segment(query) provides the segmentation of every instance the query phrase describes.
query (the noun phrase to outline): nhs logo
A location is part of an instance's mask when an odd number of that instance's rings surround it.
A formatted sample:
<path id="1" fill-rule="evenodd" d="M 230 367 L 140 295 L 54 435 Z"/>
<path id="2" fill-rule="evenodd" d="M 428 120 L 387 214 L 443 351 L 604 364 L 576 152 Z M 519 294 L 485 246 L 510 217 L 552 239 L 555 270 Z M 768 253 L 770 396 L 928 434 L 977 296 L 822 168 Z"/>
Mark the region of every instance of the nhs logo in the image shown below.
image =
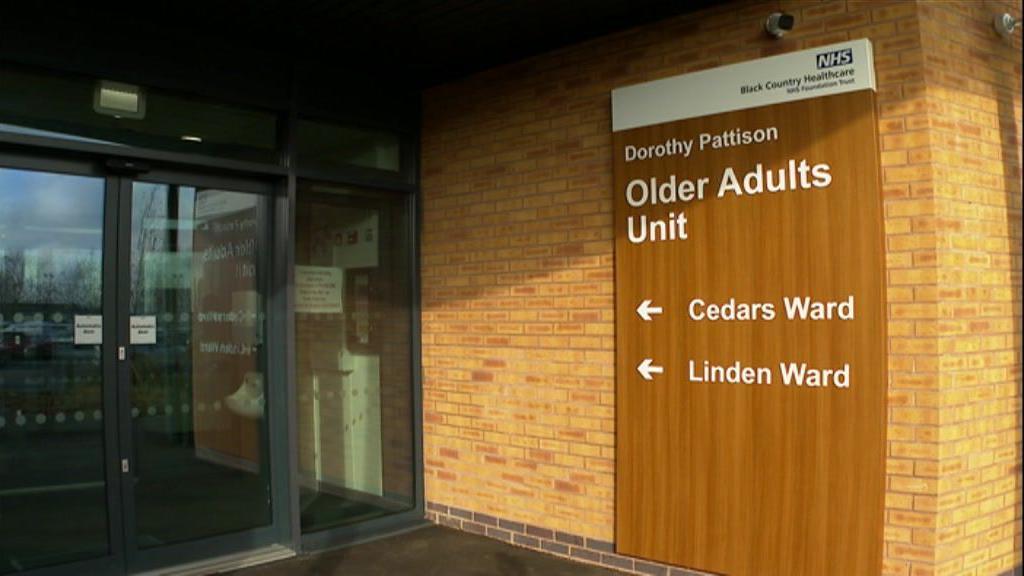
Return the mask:
<path id="1" fill-rule="evenodd" d="M 816 61 L 817 69 L 829 68 L 831 67 L 849 65 L 853 63 L 853 51 L 851 47 L 839 50 L 820 53 L 816 55 Z"/>

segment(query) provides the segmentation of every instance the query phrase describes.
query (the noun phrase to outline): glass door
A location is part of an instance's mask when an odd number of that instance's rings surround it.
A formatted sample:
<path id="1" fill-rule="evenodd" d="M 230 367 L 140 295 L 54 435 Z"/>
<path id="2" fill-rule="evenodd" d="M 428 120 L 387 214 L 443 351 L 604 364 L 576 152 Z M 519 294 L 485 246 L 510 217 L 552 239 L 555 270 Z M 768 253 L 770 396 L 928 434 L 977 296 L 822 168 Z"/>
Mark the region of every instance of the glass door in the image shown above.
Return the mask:
<path id="1" fill-rule="evenodd" d="M 208 559 L 281 542 L 287 524 L 284 498 L 276 508 L 271 488 L 270 429 L 275 403 L 268 401 L 267 309 L 271 186 L 262 182 L 187 173 L 108 174 L 94 162 L 76 163 L 0 154 L 0 574 L 87 574 L 134 573 Z"/>
<path id="2" fill-rule="evenodd" d="M 116 436 L 115 386 L 112 341 L 114 325 L 103 320 L 113 316 L 115 281 L 109 272 L 116 259 L 113 226 L 116 217 L 115 196 L 109 181 L 89 164 L 48 161 L 0 153 L 0 574 L 52 570 L 55 565 L 66 573 L 85 574 L 119 570 L 121 525 L 117 498 L 118 483 L 111 452 Z"/>
<path id="3" fill-rule="evenodd" d="M 119 363 L 122 389 L 121 464 L 126 476 L 124 499 L 128 565 L 133 569 L 146 569 L 181 562 L 183 558 L 217 555 L 274 542 L 268 428 L 266 323 L 269 187 L 257 183 L 191 175 L 148 173 L 121 180 L 120 307 L 119 327 L 126 360 Z"/>

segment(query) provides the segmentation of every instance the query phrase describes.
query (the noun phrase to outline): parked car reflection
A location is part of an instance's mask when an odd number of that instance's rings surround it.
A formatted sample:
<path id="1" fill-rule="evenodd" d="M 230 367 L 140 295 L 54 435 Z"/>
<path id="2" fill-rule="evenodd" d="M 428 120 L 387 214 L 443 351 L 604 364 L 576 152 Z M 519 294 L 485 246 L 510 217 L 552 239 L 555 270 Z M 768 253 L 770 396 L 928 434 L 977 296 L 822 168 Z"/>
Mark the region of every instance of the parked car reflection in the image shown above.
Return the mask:
<path id="1" fill-rule="evenodd" d="M 19 360 L 23 361 L 63 359 L 72 360 L 92 360 L 96 358 L 97 347 L 93 346 L 74 346 L 74 327 L 72 323 L 41 320 L 33 320 L 5 326 L 0 332 L 0 361 L 10 361 Z"/>

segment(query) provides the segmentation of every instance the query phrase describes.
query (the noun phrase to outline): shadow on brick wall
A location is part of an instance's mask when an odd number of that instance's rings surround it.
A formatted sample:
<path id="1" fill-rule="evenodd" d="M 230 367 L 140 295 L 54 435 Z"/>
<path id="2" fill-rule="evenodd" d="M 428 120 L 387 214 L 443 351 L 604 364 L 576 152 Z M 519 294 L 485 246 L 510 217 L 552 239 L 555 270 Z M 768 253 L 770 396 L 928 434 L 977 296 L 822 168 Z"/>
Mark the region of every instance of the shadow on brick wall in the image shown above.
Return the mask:
<path id="1" fill-rule="evenodd" d="M 1013 91 L 1000 91 L 998 98 L 998 116 L 1000 120 L 1000 142 L 1002 146 L 1003 179 L 1004 183 L 1010 265 L 1012 312 L 1012 348 L 1014 356 L 1011 371 L 1015 380 L 1018 406 L 1014 428 L 1019 434 L 1024 420 L 1024 411 L 1021 368 L 1022 356 L 1022 311 L 1022 214 L 1021 161 L 1022 147 L 1019 119 L 1015 115 L 1013 97 Z M 1022 503 L 1021 487 L 1022 469 L 1022 439 L 1018 437 L 1014 458 L 1013 473 L 1018 482 L 1015 490 L 1013 508 L 1020 511 Z M 1024 568 L 1020 563 L 1018 550 L 1018 564 L 1012 569 L 1004 573 L 1004 576 L 1023 576 Z M 1021 522 L 1018 511 L 1017 523 Z"/>

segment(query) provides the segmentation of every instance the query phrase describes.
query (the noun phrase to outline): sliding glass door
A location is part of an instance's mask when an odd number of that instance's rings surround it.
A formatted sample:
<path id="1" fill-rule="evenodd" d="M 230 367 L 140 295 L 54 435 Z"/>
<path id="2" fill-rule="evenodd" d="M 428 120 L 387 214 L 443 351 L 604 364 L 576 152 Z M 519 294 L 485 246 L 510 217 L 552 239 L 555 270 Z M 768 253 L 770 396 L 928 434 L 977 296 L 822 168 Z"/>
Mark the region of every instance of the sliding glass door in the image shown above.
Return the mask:
<path id="1" fill-rule="evenodd" d="M 0 156 L 0 575 L 46 569 L 73 574 L 143 571 L 248 550 L 280 541 L 285 517 L 272 492 L 270 422 L 284 428 L 269 394 L 267 328 L 271 186 L 262 182 L 188 173 L 154 172 L 112 175 L 93 165 Z"/>
<path id="2" fill-rule="evenodd" d="M 122 448 L 128 456 L 125 502 L 129 559 L 137 557 L 144 566 L 147 552 L 159 557 L 184 544 L 267 528 L 273 523 L 268 441 L 266 326 L 267 247 L 269 188 L 256 183 L 210 179 L 187 175 L 151 173 L 122 180 L 122 241 L 119 273 L 124 312 L 119 319 L 127 350 L 120 374 L 129 388 L 123 403 Z"/>
<path id="3" fill-rule="evenodd" d="M 114 544 L 106 460 L 108 424 L 112 418 L 104 398 L 112 398 L 114 383 L 105 374 L 103 335 L 104 296 L 114 289 L 103 274 L 104 264 L 112 259 L 106 219 L 110 216 L 106 180 L 85 170 L 73 173 L 6 166 L 0 156 L 0 574 L 108 556 Z"/>
<path id="4" fill-rule="evenodd" d="M 283 543 L 315 549 L 422 522 L 422 482 L 417 425 L 413 200 L 408 195 L 299 180 L 293 229 L 273 214 L 287 205 L 270 182 L 209 172 L 153 169 L 138 163 L 85 158 L 73 161 L 0 153 L 0 575 L 136 573 L 186 564 Z M 285 284 L 291 241 L 295 250 L 294 287 Z M 290 341 L 288 301 L 294 306 L 294 349 Z"/>

